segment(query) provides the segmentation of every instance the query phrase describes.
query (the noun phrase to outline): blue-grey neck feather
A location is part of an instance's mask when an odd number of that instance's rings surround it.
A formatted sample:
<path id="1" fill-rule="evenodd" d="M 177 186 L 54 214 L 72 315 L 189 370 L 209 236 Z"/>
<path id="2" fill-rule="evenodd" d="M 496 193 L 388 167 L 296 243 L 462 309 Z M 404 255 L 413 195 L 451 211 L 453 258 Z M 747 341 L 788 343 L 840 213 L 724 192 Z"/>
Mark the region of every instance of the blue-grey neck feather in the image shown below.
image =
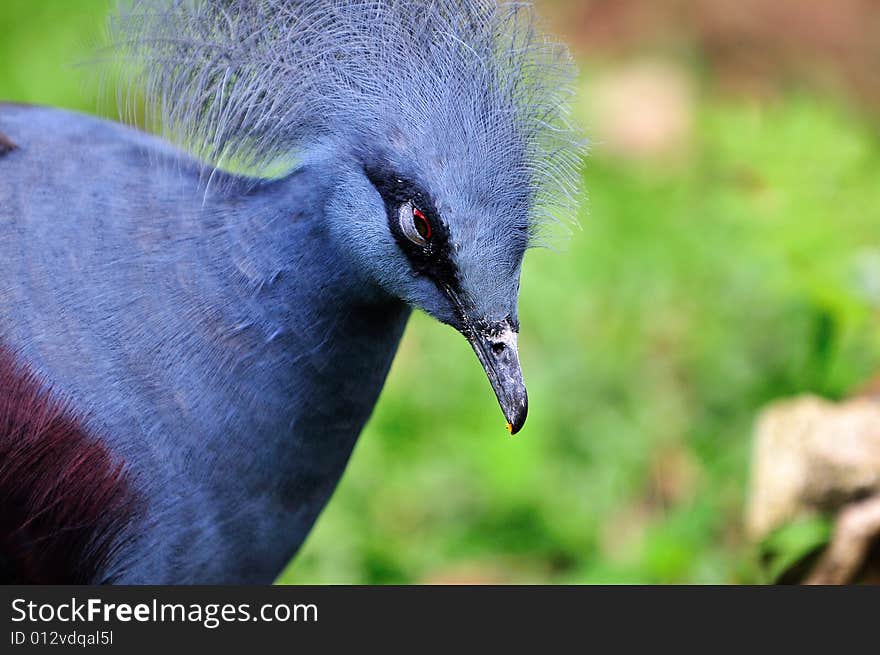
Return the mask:
<path id="1" fill-rule="evenodd" d="M 0 161 L 0 331 L 1 338 L 81 409 L 86 409 L 94 428 L 130 466 L 140 489 L 150 501 L 136 560 L 116 563 L 117 581 L 270 581 L 299 545 L 338 480 L 356 438 L 377 399 L 409 310 L 381 293 L 354 268 L 327 237 L 321 209 L 328 177 L 318 161 L 282 181 L 252 185 L 246 193 L 206 199 L 198 189 L 198 176 L 160 142 L 117 125 L 59 111 L 0 107 L 0 131 L 14 136 L 21 148 Z M 179 163 L 173 167 L 155 164 L 168 157 Z"/>

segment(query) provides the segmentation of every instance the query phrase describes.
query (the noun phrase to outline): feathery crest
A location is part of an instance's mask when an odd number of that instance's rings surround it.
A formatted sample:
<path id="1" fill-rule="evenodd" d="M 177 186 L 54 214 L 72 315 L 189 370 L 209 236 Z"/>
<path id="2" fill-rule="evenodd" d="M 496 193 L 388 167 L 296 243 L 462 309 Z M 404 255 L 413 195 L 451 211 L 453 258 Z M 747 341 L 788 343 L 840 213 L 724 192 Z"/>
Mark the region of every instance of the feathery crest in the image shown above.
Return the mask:
<path id="1" fill-rule="evenodd" d="M 472 186 L 478 177 L 480 195 L 500 194 L 529 216 L 532 234 L 545 217 L 564 217 L 572 207 L 577 188 L 581 146 L 568 121 L 569 85 L 575 73 L 566 49 L 538 34 L 532 9 L 527 3 L 483 0 L 128 0 L 110 26 L 111 37 L 126 61 L 136 66 L 128 91 L 145 94 L 148 125 L 208 163 L 208 170 L 234 166 L 263 172 L 281 162 L 292 162 L 310 146 L 331 140 L 359 148 L 388 144 L 427 155 L 425 165 Z"/>

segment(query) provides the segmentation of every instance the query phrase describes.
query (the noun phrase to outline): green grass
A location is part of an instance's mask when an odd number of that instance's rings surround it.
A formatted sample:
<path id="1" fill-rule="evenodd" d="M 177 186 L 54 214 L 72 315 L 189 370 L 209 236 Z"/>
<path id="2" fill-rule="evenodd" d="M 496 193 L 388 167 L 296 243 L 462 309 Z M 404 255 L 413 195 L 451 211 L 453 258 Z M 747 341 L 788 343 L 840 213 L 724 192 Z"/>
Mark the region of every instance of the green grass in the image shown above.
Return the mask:
<path id="1" fill-rule="evenodd" d="M 747 479 L 751 428 L 758 409 L 774 399 L 807 391 L 838 397 L 875 372 L 880 361 L 880 184 L 880 143 L 875 126 L 824 99 L 793 94 L 767 106 L 702 97 L 693 155 L 681 165 L 627 164 L 597 156 L 586 162 L 582 226 L 558 251 L 530 250 L 523 270 L 521 354 L 531 397 L 529 422 L 521 435 L 511 440 L 484 376 L 463 338 L 419 314 L 413 319 L 378 406 L 338 490 L 300 554 L 279 581 L 301 583 L 398 583 L 443 580 L 534 582 L 720 582 L 758 580 L 740 526 Z M 0 24 L 14 26 L 0 43 L 0 97 L 86 108 L 95 104 L 62 62 L 77 58 L 72 44 L 85 43 L 106 3 L 51 2 L 52 17 L 30 14 L 36 3 L 4 0 Z"/>

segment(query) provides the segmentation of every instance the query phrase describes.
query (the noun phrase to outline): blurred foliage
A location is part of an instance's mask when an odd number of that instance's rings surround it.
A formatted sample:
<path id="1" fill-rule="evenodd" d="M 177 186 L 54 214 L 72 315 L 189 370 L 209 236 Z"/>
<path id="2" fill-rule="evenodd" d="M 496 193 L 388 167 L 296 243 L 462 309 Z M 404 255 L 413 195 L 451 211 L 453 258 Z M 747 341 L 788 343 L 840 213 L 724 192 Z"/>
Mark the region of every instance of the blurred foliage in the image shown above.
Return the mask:
<path id="1" fill-rule="evenodd" d="M 880 184 L 880 143 L 875 124 L 832 98 L 787 92 L 771 100 L 755 101 L 695 93 L 688 144 L 679 157 L 628 159 L 608 153 L 599 139 L 584 169 L 585 192 L 580 228 L 555 251 L 531 250 L 524 265 L 521 300 L 521 353 L 531 398 L 529 422 L 521 435 L 510 439 L 485 377 L 464 340 L 450 330 L 418 314 L 411 322 L 381 400 L 335 496 L 281 582 L 318 583 L 494 582 L 635 583 L 756 581 L 760 578 L 741 531 L 752 423 L 758 409 L 772 399 L 807 391 L 838 398 L 876 371 L 880 357 Z M 108 1 L 2 0 L 0 14 L 0 98 L 95 110 L 94 85 L 83 87 L 71 65 L 98 34 Z M 609 72 L 590 59 L 585 62 L 581 117 L 592 125 L 590 79 Z"/>
<path id="2" fill-rule="evenodd" d="M 832 522 L 827 516 L 816 516 L 793 521 L 779 528 L 766 537 L 758 547 L 760 560 L 765 583 L 792 584 L 800 582 L 807 576 L 825 545 L 831 540 L 833 528 Z"/>
<path id="3" fill-rule="evenodd" d="M 707 73 L 707 80 L 713 88 L 738 95 L 747 94 L 773 97 L 793 88 L 804 88 L 838 94 L 857 102 L 867 111 L 880 114 L 880 6 L 876 0 L 639 0 L 538 0 L 554 29 L 583 54 L 591 56 L 674 55 L 687 58 L 694 67 Z"/>
<path id="4" fill-rule="evenodd" d="M 0 99 L 59 106 L 91 112 L 95 112 L 98 77 L 89 73 L 88 60 L 94 57 L 95 46 L 100 43 L 107 14 L 115 4 L 114 0 L 1 0 L 0 5 Z"/>

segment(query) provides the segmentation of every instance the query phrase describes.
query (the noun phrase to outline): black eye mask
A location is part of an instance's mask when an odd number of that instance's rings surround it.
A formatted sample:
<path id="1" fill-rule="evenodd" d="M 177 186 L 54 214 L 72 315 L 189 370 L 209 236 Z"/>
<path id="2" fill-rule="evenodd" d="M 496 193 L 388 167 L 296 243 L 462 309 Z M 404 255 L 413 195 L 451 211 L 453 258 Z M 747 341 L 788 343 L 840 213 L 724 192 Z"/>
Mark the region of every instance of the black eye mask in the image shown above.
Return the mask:
<path id="1" fill-rule="evenodd" d="M 460 296 L 460 286 L 457 268 L 452 258 L 452 248 L 449 229 L 439 216 L 435 206 L 429 195 L 416 183 L 408 180 L 387 168 L 365 166 L 364 170 L 368 178 L 377 190 L 385 203 L 389 227 L 401 249 L 407 257 L 415 274 L 429 276 L 445 294 L 451 290 Z M 408 227 L 404 220 L 413 220 Z"/>

